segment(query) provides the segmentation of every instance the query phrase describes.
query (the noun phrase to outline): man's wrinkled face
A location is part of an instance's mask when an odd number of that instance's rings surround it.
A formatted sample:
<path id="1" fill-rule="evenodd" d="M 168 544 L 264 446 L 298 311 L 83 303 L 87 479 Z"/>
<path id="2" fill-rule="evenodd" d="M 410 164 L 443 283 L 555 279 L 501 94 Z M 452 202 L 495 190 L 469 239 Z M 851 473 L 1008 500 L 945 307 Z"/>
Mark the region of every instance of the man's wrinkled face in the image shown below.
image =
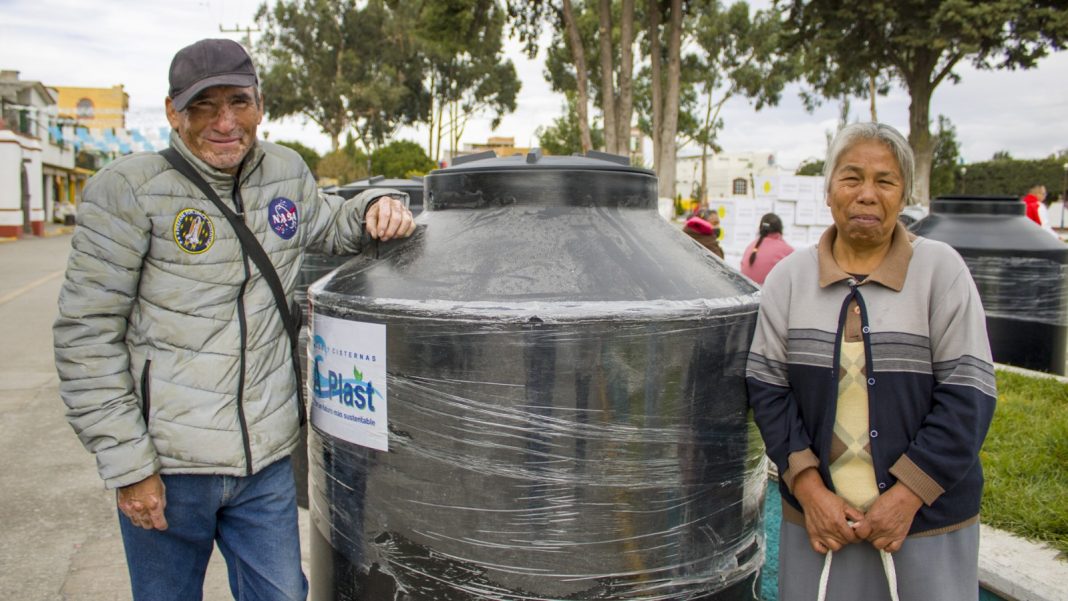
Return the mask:
<path id="1" fill-rule="evenodd" d="M 169 97 L 166 101 L 167 116 L 170 124 L 193 154 L 216 169 L 235 175 L 238 168 L 255 141 L 257 128 L 263 117 L 262 102 L 255 87 L 216 86 L 206 89 L 189 103 L 183 111 L 176 111 Z"/>

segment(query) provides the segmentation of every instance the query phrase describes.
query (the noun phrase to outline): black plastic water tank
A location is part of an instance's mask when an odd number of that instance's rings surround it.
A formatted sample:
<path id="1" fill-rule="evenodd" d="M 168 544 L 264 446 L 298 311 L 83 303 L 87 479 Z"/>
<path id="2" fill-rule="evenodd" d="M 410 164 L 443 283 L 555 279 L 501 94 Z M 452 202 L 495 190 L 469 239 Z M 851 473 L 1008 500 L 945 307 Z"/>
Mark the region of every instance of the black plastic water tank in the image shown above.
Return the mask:
<path id="1" fill-rule="evenodd" d="M 1026 217 L 1024 204 L 1018 198 L 1006 196 L 946 196 L 931 201 L 931 214 L 911 227 L 914 234 L 948 243 L 959 252 L 968 266 L 983 301 L 994 362 L 1065 375 L 1066 345 L 1068 341 L 1068 282 L 1066 278 L 1068 247 Z"/>
<path id="2" fill-rule="evenodd" d="M 308 370 L 313 429 L 311 437 L 311 583 L 313 600 L 643 600 L 752 599 L 764 551 L 761 511 L 766 478 L 762 444 L 747 420 L 744 368 L 759 303 L 755 286 L 657 215 L 655 176 L 612 155 L 495 157 L 491 151 L 426 176 L 426 210 L 412 239 L 381 247 L 379 258 L 357 257 L 310 288 L 312 339 Z M 384 433 L 388 452 L 361 446 L 336 433 L 355 422 Z M 340 334 L 355 326 L 381 329 L 386 356 L 376 356 L 369 341 Z M 386 382 L 367 374 L 379 368 Z"/>
<path id="3" fill-rule="evenodd" d="M 336 195 L 349 199 L 366 190 L 373 188 L 391 188 L 406 192 L 409 197 L 409 207 L 414 216 L 419 214 L 423 207 L 423 182 L 421 177 L 402 179 L 389 178 L 379 175 L 338 186 L 333 186 L 322 189 L 323 193 Z M 302 308 L 306 308 L 306 293 L 309 285 L 352 258 L 347 255 L 328 255 L 308 252 L 304 255 L 293 298 Z M 300 430 L 300 442 L 292 454 L 292 463 L 297 492 L 298 506 L 308 508 L 308 498 L 307 425 Z M 299 343 L 302 357 L 306 357 L 307 333 L 307 311 L 303 315 L 304 327 L 300 330 Z M 371 241 L 372 249 L 375 243 Z M 301 367 L 306 372 L 306 366 Z"/>

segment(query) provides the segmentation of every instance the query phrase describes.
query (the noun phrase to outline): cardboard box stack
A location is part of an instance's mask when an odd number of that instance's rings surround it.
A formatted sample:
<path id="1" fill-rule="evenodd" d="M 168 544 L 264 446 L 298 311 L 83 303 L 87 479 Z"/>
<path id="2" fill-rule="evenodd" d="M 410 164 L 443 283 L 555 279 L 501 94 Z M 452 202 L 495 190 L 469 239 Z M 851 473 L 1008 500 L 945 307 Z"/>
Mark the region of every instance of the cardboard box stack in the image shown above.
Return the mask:
<path id="1" fill-rule="evenodd" d="M 742 197 L 710 199 L 709 204 L 720 215 L 722 232 L 720 241 L 727 263 L 734 267 L 740 266 L 741 255 L 748 244 L 758 236 L 760 217 L 772 211 L 782 219 L 784 226 L 784 237 L 796 250 L 816 243 L 828 225 L 834 223 L 824 201 L 824 178 L 816 176 L 777 175 L 763 177 L 754 181 L 754 198 Z"/>

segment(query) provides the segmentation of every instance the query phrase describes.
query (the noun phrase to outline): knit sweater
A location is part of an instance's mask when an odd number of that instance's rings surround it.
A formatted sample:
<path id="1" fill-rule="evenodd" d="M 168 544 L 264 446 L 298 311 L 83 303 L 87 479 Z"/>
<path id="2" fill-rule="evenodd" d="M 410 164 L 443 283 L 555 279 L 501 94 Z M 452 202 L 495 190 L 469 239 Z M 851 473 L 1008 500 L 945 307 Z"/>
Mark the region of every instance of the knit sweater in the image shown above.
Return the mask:
<path id="1" fill-rule="evenodd" d="M 900 481 L 924 501 L 912 524 L 910 534 L 934 534 L 953 530 L 976 521 L 984 479 L 978 455 L 993 415 L 996 398 L 995 381 L 982 304 L 967 267 L 956 251 L 943 243 L 913 236 L 898 224 L 884 262 L 861 283 L 845 272 L 834 261 L 831 249 L 838 231 L 832 225 L 817 246 L 790 254 L 769 276 L 762 291 L 760 314 L 747 365 L 747 381 L 751 405 L 769 454 L 782 475 L 780 487 L 785 504 L 798 512 L 802 508 L 792 493 L 793 476 L 810 467 L 817 468 L 827 488 L 834 490 L 829 471 L 835 421 L 842 332 L 854 318 L 859 320 L 866 357 L 871 453 L 880 494 Z M 850 320 L 848 308 L 854 300 L 861 311 Z"/>

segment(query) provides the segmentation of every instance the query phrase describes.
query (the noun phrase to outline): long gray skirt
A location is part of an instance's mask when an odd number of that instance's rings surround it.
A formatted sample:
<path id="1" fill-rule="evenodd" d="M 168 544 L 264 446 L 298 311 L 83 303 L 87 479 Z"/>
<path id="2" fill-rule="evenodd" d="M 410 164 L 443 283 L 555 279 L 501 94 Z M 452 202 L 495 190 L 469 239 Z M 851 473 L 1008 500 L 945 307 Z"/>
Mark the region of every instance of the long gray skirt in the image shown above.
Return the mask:
<path id="1" fill-rule="evenodd" d="M 893 555 L 900 601 L 978 601 L 978 561 L 979 527 L 977 523 L 960 530 L 941 535 L 907 538 L 901 549 Z M 866 541 L 844 547 L 833 555 L 826 601 L 887 601 L 891 599 L 879 552 Z M 779 601 L 816 601 L 825 556 L 812 551 L 805 527 L 783 520 L 780 532 L 779 567 Z"/>

